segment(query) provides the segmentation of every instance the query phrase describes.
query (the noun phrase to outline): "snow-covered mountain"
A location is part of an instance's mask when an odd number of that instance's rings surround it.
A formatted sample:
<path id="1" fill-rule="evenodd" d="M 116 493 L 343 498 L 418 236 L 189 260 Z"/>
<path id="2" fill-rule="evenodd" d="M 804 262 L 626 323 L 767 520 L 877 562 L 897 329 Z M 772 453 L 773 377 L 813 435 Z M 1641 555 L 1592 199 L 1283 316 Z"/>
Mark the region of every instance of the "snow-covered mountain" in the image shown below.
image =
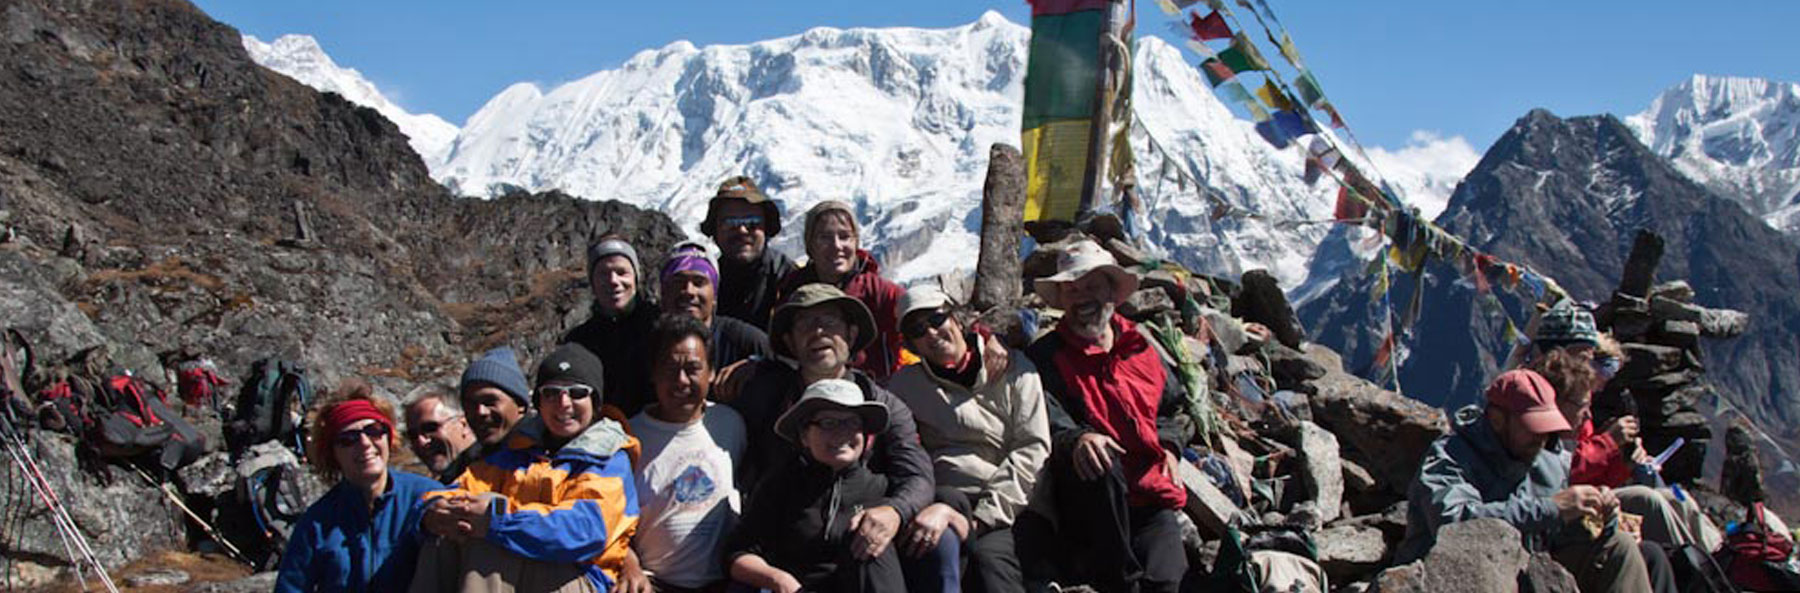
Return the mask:
<path id="1" fill-rule="evenodd" d="M 1626 123 L 1653 152 L 1671 159 L 1680 171 L 1726 197 L 1740 201 L 1752 213 L 1790 235 L 1800 232 L 1800 84 L 1761 79 L 1696 75 L 1662 93 L 1644 112 L 1626 118 Z"/>
<path id="2" fill-rule="evenodd" d="M 773 244 L 791 254 L 799 254 L 799 224 L 805 210 L 822 199 L 845 199 L 857 204 L 866 242 L 883 260 L 886 272 L 902 282 L 971 269 L 978 249 L 979 205 L 990 144 L 1017 144 L 1029 30 L 991 11 L 970 25 L 946 29 L 814 29 L 799 35 L 744 45 L 697 47 L 684 41 L 641 52 L 620 66 L 548 89 L 522 82 L 503 91 L 467 120 L 443 161 L 428 160 L 434 176 L 457 193 L 485 198 L 515 187 L 533 190 L 557 189 L 593 199 L 613 199 L 663 210 L 693 234 L 715 183 L 733 174 L 749 174 L 784 205 L 788 229 Z M 1299 286 L 1307 274 L 1307 263 L 1331 225 L 1289 223 L 1329 217 L 1336 188 L 1303 184 L 1301 149 L 1274 150 L 1219 102 L 1186 55 L 1155 37 L 1140 37 L 1134 62 L 1139 184 L 1153 224 L 1148 239 L 1165 254 L 1204 272 L 1230 274 L 1269 267 L 1287 287 Z M 1456 181 L 1475 163 L 1476 155 L 1461 139 L 1420 138 L 1404 150 L 1371 154 L 1399 191 L 1428 209 L 1441 209 Z M 1213 207 L 1151 152 L 1152 139 L 1182 169 L 1249 216 L 1213 219 Z"/>
<path id="3" fill-rule="evenodd" d="M 411 146 L 424 160 L 428 167 L 435 169 L 447 154 L 458 133 L 456 126 L 432 114 L 411 114 L 392 102 L 356 70 L 337 65 L 311 36 L 289 34 L 267 43 L 247 34 L 241 39 L 254 62 L 321 91 L 337 93 L 353 103 L 372 108 L 395 123 L 409 138 Z"/>

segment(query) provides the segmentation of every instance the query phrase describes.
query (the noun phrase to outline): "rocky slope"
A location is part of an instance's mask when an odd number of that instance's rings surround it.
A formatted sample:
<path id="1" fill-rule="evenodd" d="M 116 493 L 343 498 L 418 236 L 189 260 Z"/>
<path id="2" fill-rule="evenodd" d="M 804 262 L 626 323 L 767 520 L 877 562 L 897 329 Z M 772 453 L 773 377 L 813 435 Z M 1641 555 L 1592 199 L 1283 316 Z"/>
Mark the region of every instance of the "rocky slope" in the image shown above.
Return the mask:
<path id="1" fill-rule="evenodd" d="M 365 376 L 391 388 L 456 371 L 473 350 L 505 341 L 536 355 L 585 314 L 584 247 L 602 232 L 624 232 L 649 254 L 665 251 L 679 233 L 667 216 L 614 202 L 595 202 L 558 194 L 520 195 L 485 201 L 457 200 L 436 183 L 396 127 L 376 111 L 309 88 L 252 63 L 237 32 L 178 0 L 72 3 L 39 0 L 0 2 L 0 150 L 0 206 L 6 239 L 0 250 L 0 311 L 37 346 L 40 361 L 48 365 L 95 347 L 108 352 L 112 364 L 160 381 L 175 364 L 196 356 L 210 356 L 234 379 L 256 358 L 275 354 L 305 361 L 323 385 L 348 376 Z M 129 559 L 152 546 L 114 536 L 116 518 L 101 514 L 76 519 L 114 561 Z M 83 474 L 72 477 L 96 496 L 135 476 L 115 473 L 114 480 Z M 155 493 L 107 497 L 122 503 L 156 505 Z M 32 549 L 7 548 L 7 557 L 34 558 Z M 123 511 L 150 521 L 154 513 Z"/>

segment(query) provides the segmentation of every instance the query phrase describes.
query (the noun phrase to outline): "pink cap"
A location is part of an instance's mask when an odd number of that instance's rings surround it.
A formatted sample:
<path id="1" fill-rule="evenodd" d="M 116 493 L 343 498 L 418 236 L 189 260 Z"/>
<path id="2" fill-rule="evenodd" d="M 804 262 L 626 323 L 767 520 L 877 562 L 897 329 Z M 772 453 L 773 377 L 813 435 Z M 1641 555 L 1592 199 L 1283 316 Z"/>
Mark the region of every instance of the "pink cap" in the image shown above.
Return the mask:
<path id="1" fill-rule="evenodd" d="M 1503 373 L 1487 388 L 1485 396 L 1490 405 L 1500 408 L 1518 419 L 1534 434 L 1544 434 L 1568 431 L 1572 429 L 1556 404 L 1556 394 L 1553 388 L 1543 376 L 1531 370 L 1519 369 Z"/>

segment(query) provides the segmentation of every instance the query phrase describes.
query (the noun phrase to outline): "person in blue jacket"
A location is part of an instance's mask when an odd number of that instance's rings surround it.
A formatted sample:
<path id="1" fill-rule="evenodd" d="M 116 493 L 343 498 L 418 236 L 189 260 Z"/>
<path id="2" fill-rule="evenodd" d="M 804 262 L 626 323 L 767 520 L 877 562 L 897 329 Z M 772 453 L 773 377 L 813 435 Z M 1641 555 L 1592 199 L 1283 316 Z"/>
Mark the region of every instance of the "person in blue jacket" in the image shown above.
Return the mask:
<path id="1" fill-rule="evenodd" d="M 375 395 L 366 383 L 352 380 L 314 406 L 308 423 L 310 427 L 309 460 L 316 473 L 334 486 L 307 509 L 294 527 L 280 562 L 275 592 L 351 592 L 404 591 L 409 588 L 422 539 L 417 529 L 424 508 L 423 494 L 445 487 L 437 481 L 390 467 L 391 454 L 399 445 L 393 404 Z"/>

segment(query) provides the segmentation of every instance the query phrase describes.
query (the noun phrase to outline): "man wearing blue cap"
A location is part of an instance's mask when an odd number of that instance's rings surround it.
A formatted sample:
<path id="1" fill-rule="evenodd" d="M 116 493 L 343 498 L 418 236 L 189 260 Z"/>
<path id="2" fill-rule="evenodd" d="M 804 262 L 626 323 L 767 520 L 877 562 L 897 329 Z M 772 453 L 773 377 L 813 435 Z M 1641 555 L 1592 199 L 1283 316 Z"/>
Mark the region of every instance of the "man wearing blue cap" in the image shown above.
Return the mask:
<path id="1" fill-rule="evenodd" d="M 528 395 L 530 390 L 529 385 L 512 349 L 504 346 L 489 350 L 468 365 L 461 377 L 458 389 L 459 403 L 477 442 L 461 451 L 440 474 L 454 480 L 472 462 L 481 458 L 484 450 L 497 446 L 529 410 Z"/>

